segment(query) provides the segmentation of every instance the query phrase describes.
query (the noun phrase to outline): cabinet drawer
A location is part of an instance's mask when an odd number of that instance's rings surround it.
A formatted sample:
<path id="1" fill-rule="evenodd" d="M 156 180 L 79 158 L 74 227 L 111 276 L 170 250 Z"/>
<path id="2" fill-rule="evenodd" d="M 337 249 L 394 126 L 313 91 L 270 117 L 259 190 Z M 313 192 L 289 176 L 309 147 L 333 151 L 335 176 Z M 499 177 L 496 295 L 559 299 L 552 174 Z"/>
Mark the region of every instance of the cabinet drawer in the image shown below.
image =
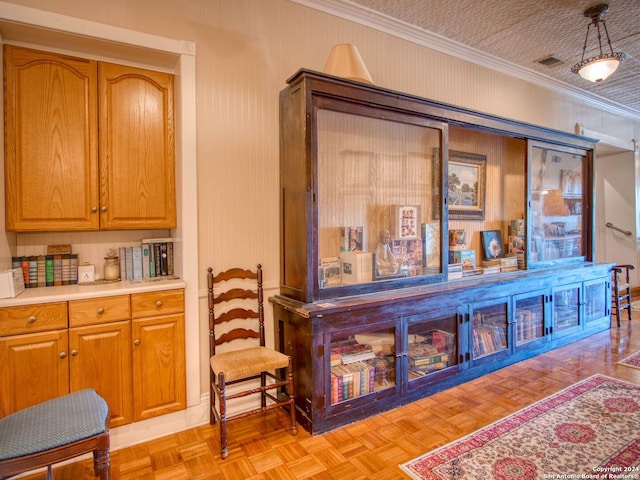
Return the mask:
<path id="1" fill-rule="evenodd" d="M 180 313 L 184 311 L 184 289 L 176 289 L 174 290 L 169 290 L 136 294 L 131 295 L 132 314 L 132 318 L 140 318 L 161 315 Z"/>
<path id="2" fill-rule="evenodd" d="M 78 326 L 105 323 L 121 320 L 125 320 L 130 318 L 130 306 L 129 295 L 122 295 L 110 297 L 101 297 L 83 300 L 69 301 L 69 326 L 74 327 Z"/>
<path id="3" fill-rule="evenodd" d="M 51 303 L 16 307 L 0 308 L 0 336 L 3 336 L 67 328 L 67 306 L 66 302 Z"/>

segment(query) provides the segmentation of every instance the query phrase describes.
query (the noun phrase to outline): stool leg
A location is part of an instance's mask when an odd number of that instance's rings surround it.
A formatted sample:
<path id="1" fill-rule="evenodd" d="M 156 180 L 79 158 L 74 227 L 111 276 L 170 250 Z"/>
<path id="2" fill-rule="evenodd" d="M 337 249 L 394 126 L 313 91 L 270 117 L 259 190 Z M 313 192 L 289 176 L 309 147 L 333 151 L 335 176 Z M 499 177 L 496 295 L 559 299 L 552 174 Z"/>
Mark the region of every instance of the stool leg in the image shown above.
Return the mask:
<path id="1" fill-rule="evenodd" d="M 50 465 L 48 465 L 47 468 L 46 480 L 53 480 L 52 470 L 52 466 Z"/>

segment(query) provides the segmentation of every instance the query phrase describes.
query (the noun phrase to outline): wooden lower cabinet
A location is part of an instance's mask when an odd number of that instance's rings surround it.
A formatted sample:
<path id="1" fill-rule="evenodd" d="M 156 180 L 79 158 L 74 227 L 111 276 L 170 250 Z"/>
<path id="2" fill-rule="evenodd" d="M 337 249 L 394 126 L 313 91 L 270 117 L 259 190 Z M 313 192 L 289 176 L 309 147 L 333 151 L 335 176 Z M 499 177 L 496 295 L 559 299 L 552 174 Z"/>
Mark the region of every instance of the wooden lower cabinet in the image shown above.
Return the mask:
<path id="1" fill-rule="evenodd" d="M 303 303 L 281 295 L 269 298 L 273 306 L 277 348 L 292 357 L 296 392 L 295 399 L 298 421 L 312 433 L 321 433 L 415 400 L 609 328 L 610 322 L 610 264 L 581 264 L 570 267 L 517 272 L 476 279 L 442 283 L 365 295 L 334 298 L 321 303 Z"/>
<path id="2" fill-rule="evenodd" d="M 119 426 L 186 408 L 184 309 L 184 292 L 181 288 L 164 291 L 101 297 L 19 307 L 0 308 L 0 418 L 43 401 L 86 388 L 94 388 L 108 403 L 111 417 L 110 427 Z"/>
<path id="3" fill-rule="evenodd" d="M 18 335 L 0 338 L 0 418 L 32 405 L 69 393 L 69 374 L 67 352 L 68 339 L 67 330 L 55 330 L 47 332 Z"/>
<path id="4" fill-rule="evenodd" d="M 129 320 L 104 324 L 73 328 L 69 329 L 69 360 L 70 382 L 71 391 L 76 391 L 88 388 L 93 388 L 107 401 L 110 411 L 110 426 L 114 427 L 133 422 L 131 340 L 131 326 Z"/>
<path id="5" fill-rule="evenodd" d="M 132 318 L 134 417 L 136 421 L 172 412 L 186 408 L 185 334 L 184 329 L 184 290 L 169 290 L 165 291 L 136 294 L 132 295 Z"/>

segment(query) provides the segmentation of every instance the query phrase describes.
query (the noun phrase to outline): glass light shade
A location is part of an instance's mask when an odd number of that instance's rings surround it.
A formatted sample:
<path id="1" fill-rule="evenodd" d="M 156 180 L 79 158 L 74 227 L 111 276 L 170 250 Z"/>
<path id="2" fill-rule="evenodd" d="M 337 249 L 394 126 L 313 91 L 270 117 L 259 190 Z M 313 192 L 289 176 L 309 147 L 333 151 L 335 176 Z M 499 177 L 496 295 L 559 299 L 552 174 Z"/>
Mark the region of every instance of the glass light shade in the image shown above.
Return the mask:
<path id="1" fill-rule="evenodd" d="M 620 63 L 620 59 L 613 57 L 606 57 L 604 58 L 596 59 L 582 66 L 578 72 L 581 77 L 587 80 L 598 83 L 606 79 L 616 71 Z"/>
<path id="2" fill-rule="evenodd" d="M 339 44 L 333 46 L 323 70 L 325 73 L 369 84 L 374 84 L 374 83 L 362 59 L 356 46 L 349 44 Z"/>

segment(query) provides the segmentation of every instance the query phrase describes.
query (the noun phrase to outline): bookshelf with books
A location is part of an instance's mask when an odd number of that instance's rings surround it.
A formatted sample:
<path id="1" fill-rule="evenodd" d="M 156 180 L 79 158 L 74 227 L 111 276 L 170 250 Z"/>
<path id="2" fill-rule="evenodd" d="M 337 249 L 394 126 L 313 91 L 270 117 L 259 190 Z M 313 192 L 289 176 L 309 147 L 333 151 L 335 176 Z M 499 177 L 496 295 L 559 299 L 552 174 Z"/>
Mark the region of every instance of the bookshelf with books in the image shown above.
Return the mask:
<path id="1" fill-rule="evenodd" d="M 415 399 L 608 328 L 607 284 L 610 265 L 595 263 L 592 237 L 581 232 L 593 232 L 593 140 L 562 132 L 497 117 L 378 87 L 302 69 L 289 78 L 280 96 L 281 265 L 279 294 L 269 298 L 273 307 L 277 348 L 293 357 L 298 421 L 315 434 Z M 331 363 L 331 343 L 352 337 L 361 345 L 373 345 L 360 336 L 380 330 L 394 331 L 394 340 L 387 388 L 370 387 L 365 366 L 374 359 L 355 356 L 353 363 Z M 545 209 L 540 200 L 548 189 L 563 191 L 571 222 L 551 226 L 537 217 Z M 538 255 L 536 240 L 548 232 L 552 241 L 562 238 L 565 248 L 550 261 Z M 588 306 L 555 293 L 575 285 L 578 300 L 587 288 L 598 293 L 598 302 Z M 348 388 L 351 377 L 359 377 L 359 389 Z M 585 312 L 593 316 L 587 326 Z"/>

